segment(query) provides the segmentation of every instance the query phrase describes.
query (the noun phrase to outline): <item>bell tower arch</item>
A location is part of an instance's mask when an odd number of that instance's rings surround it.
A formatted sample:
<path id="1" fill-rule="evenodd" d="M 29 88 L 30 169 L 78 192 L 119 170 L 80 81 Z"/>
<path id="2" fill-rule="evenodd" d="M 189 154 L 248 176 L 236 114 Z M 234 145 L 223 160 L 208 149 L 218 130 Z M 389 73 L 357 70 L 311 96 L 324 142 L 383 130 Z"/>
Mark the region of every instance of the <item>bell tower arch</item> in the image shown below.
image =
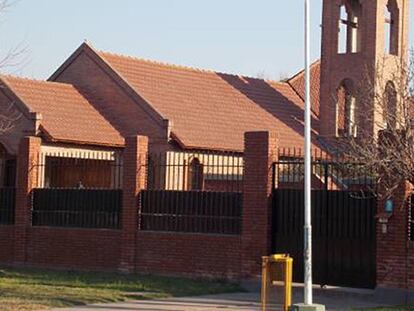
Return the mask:
<path id="1" fill-rule="evenodd" d="M 409 11 L 409 0 L 323 0 L 322 31 L 320 117 L 321 123 L 320 132 L 321 136 L 357 136 L 361 129 L 376 131 L 375 122 L 361 122 L 355 119 L 356 111 L 361 108 L 358 104 L 358 99 L 353 93 L 349 85 L 357 86 L 366 81 L 372 85 L 376 85 L 375 81 L 378 64 L 382 63 L 381 73 L 385 82 L 383 86 L 378 86 L 385 90 L 387 81 L 386 75 L 395 76 L 398 64 L 404 64 L 407 59 Z M 366 119 L 373 120 L 383 115 L 379 114 Z M 366 109 L 375 114 L 375 109 Z M 372 102 L 374 106 L 374 97 Z"/>

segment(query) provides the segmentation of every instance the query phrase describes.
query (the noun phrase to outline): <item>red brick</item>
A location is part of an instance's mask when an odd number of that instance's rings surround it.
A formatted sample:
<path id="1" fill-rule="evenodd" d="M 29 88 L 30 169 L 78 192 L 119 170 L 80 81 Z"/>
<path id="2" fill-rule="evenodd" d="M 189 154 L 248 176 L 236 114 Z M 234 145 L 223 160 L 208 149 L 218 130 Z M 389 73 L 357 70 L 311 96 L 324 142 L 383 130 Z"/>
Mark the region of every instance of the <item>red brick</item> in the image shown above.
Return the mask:
<path id="1" fill-rule="evenodd" d="M 83 270 L 116 270 L 118 266 L 120 253 L 122 232 L 118 230 L 69 229 L 62 228 L 35 227 L 29 229 L 28 233 L 27 256 L 26 265 L 50 268 L 72 269 Z"/>
<path id="2" fill-rule="evenodd" d="M 168 275 L 176 275 L 197 276 L 238 279 L 241 272 L 241 240 L 240 236 L 209 235 L 180 233 L 150 232 L 140 231 L 137 236 L 136 267 L 137 271 L 148 273 L 158 273 Z"/>
<path id="3" fill-rule="evenodd" d="M 410 272 L 414 270 L 414 262 L 409 259 L 414 256 L 414 251 L 412 246 L 408 240 L 408 208 L 407 200 L 412 192 L 412 186 L 408 183 L 402 184 L 393 198 L 394 204 L 394 211 L 392 215 L 389 219 L 387 233 L 382 233 L 381 224 L 378 224 L 377 233 L 377 285 L 383 287 L 402 288 L 413 287 L 414 283 L 409 277 Z M 384 202 L 379 202 L 378 210 L 380 214 L 384 213 Z"/>
<path id="4" fill-rule="evenodd" d="M 144 136 L 135 136 L 126 138 L 126 146 L 123 155 L 123 199 L 122 222 L 122 248 L 119 268 L 124 271 L 131 272 L 135 270 L 136 235 L 139 228 L 139 204 L 138 200 L 140 191 L 146 188 L 147 168 L 146 164 L 148 149 L 148 138 Z"/>
<path id="5" fill-rule="evenodd" d="M 272 164 L 277 158 L 277 142 L 276 135 L 268 132 L 246 132 L 245 137 L 244 166 L 243 209 L 242 251 L 242 257 L 243 273 L 245 277 L 255 276 L 260 274 L 261 257 L 270 254 L 271 248 L 271 199 L 270 199 L 272 188 L 271 182 L 272 178 Z"/>
<path id="6" fill-rule="evenodd" d="M 30 196 L 32 189 L 37 186 L 38 174 L 38 164 L 41 141 L 41 139 L 37 137 L 25 137 L 21 141 L 17 158 L 17 185 L 16 196 L 14 236 L 14 262 L 21 264 L 26 261 L 26 253 L 27 231 L 31 224 L 31 203 Z"/>
<path id="7" fill-rule="evenodd" d="M 15 230 L 13 226 L 0 226 L 0 262 L 3 263 L 9 264 L 13 262 L 14 260 L 14 230 Z"/>

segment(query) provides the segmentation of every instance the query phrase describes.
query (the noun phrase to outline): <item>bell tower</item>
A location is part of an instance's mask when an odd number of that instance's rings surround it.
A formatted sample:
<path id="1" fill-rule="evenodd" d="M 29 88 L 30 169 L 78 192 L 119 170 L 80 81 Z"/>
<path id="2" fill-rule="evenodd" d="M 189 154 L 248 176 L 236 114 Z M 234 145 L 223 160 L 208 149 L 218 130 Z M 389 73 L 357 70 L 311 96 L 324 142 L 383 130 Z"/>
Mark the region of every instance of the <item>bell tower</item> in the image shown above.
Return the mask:
<path id="1" fill-rule="evenodd" d="M 320 104 L 320 135 L 327 137 L 336 137 L 357 136 L 362 130 L 376 131 L 375 122 L 365 122 L 358 117 L 356 111 L 364 108 L 358 107 L 358 100 L 355 96 L 355 87 L 362 84 L 366 81 L 375 85 L 378 64 L 382 64 L 381 75 L 383 75 L 382 80 L 386 81 L 394 75 L 400 65 L 406 62 L 408 41 L 409 5 L 409 0 L 323 0 L 322 34 Z M 368 120 L 374 120 L 383 116 L 379 114 L 377 116 L 374 109 L 366 109 L 368 113 L 373 113 Z M 386 88 L 387 83 L 380 87 Z M 374 97 L 371 104 L 374 105 Z"/>

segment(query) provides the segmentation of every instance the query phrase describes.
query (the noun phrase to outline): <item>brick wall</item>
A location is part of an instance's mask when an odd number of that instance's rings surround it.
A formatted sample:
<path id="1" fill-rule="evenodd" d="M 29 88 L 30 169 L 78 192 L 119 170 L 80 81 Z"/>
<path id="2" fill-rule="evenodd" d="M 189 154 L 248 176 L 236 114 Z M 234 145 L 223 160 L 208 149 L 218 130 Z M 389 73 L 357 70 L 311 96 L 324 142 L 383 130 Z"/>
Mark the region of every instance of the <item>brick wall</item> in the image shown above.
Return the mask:
<path id="1" fill-rule="evenodd" d="M 148 138 L 144 136 L 135 136 L 126 138 L 126 147 L 124 151 L 123 196 L 122 227 L 122 248 L 119 269 L 123 271 L 133 272 L 135 264 L 136 236 L 139 225 L 138 220 L 140 211 L 139 206 L 138 197 L 141 190 L 145 189 L 147 174 L 146 159 L 148 151 Z"/>
<path id="2" fill-rule="evenodd" d="M 85 270 L 116 270 L 118 266 L 120 253 L 121 239 L 121 231 L 113 230 L 70 229 L 58 228 L 49 228 L 33 227 L 28 231 L 27 254 L 26 264 L 32 266 L 38 266 L 52 268 L 63 268 Z"/>
<path id="3" fill-rule="evenodd" d="M 29 137 L 22 140 L 18 161 L 19 169 L 18 183 L 19 187 L 16 208 L 16 226 L 0 226 L 0 262 L 34 266 L 91 270 L 117 270 L 176 275 L 202 276 L 239 279 L 259 276 L 261 256 L 270 253 L 271 206 L 270 201 L 272 173 L 271 164 L 276 160 L 277 140 L 275 135 L 265 132 L 250 132 L 245 135 L 243 230 L 241 236 L 211 235 L 139 231 L 139 209 L 138 194 L 145 186 L 146 170 L 143 165 L 148 148 L 148 138 L 140 136 L 127 138 L 124 153 L 124 167 L 123 230 L 72 229 L 37 227 L 30 227 L 30 191 L 36 184 L 36 170 L 34 166 L 40 142 L 37 138 Z M 387 233 L 383 233 L 379 225 L 377 233 L 377 278 L 379 286 L 384 287 L 414 288 L 414 243 L 408 241 L 408 211 L 405 203 L 412 190 L 410 184 L 404 183 L 394 198 L 395 212 L 389 220 Z M 379 202 L 379 214 L 383 213 L 383 202 Z"/>
<path id="4" fill-rule="evenodd" d="M 275 137 L 266 132 L 246 134 L 246 162 L 245 173 L 248 179 L 245 183 L 245 216 L 243 235 L 237 236 L 144 232 L 139 230 L 138 217 L 139 213 L 138 194 L 145 186 L 146 172 L 144 164 L 148 146 L 148 138 L 140 136 L 126 138 L 126 147 L 124 151 L 124 186 L 122 230 L 118 231 L 102 230 L 91 230 L 29 227 L 28 208 L 19 208 L 17 213 L 24 213 L 26 239 L 24 245 L 24 263 L 30 265 L 64 268 L 89 269 L 102 269 L 158 273 L 167 274 L 235 278 L 253 276 L 260 272 L 259 266 L 261 256 L 268 253 L 270 249 L 270 208 L 269 201 L 271 173 L 272 154 L 276 147 Z M 25 152 L 31 154 L 36 151 L 29 149 Z M 244 260 L 247 264 L 242 266 Z"/>
<path id="5" fill-rule="evenodd" d="M 408 241 L 408 213 L 407 200 L 412 192 L 412 186 L 408 183 L 403 183 L 393 198 L 394 206 L 394 211 L 389 220 L 386 233 L 383 233 L 381 223 L 377 227 L 377 283 L 380 287 L 403 288 L 410 284 L 414 286 L 414 262 L 413 258 L 414 252 L 414 245 Z M 384 202 L 379 202 L 378 212 L 381 218 L 384 214 Z"/>
<path id="6" fill-rule="evenodd" d="M 22 264 L 26 261 L 26 252 L 27 232 L 31 222 L 31 216 L 30 212 L 31 208 L 30 194 L 33 188 L 37 187 L 38 175 L 38 162 L 41 143 L 41 139 L 37 137 L 24 137 L 19 146 L 19 152 L 17 158 L 17 181 L 15 214 L 14 239 L 14 262 Z"/>
<path id="7" fill-rule="evenodd" d="M 6 263 L 8 264 L 13 262 L 14 256 L 13 258 L 14 252 L 14 227 L 12 226 L 0 226 L 0 263 Z"/>
<path id="8" fill-rule="evenodd" d="M 272 179 L 272 164 L 277 158 L 277 142 L 276 135 L 266 132 L 246 132 L 245 137 L 244 165 L 243 206 L 242 252 L 243 262 L 242 270 L 245 278 L 261 274 L 261 257 L 270 254 L 271 250 L 271 196 L 272 187 L 271 183 Z"/>
<path id="9" fill-rule="evenodd" d="M 239 278 L 241 271 L 241 240 L 240 236 L 205 235 L 197 234 L 190 234 L 151 232 L 146 232 L 140 231 L 137 237 L 136 262 L 136 271 L 141 272 L 155 273 L 175 275 L 183 275 L 213 277 L 224 278 Z"/>
<path id="10" fill-rule="evenodd" d="M 237 277 L 240 273 L 240 236 L 232 236 L 151 232 L 140 231 L 137 217 L 140 212 L 138 201 L 139 192 L 145 188 L 146 175 L 145 156 L 148 149 L 148 141 L 144 136 L 126 138 L 127 146 L 124 153 L 124 167 L 128 168 L 124 175 L 124 191 L 123 236 L 122 241 L 123 245 L 120 269 L 124 271 L 132 271 L 175 275 L 184 275 L 218 277 Z"/>

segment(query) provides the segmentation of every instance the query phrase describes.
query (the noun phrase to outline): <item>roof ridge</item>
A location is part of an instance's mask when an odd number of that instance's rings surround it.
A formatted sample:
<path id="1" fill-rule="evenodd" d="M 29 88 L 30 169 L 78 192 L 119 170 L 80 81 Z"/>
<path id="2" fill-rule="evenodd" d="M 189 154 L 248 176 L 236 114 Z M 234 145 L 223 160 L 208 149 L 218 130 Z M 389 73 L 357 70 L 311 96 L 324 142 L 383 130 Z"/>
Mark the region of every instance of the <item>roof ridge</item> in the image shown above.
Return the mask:
<path id="1" fill-rule="evenodd" d="M 279 81 L 270 79 L 266 79 L 240 74 L 225 72 L 221 71 L 217 71 L 213 69 L 197 68 L 197 67 L 182 65 L 175 64 L 168 62 L 155 60 L 142 57 L 128 55 L 100 50 L 96 50 L 99 54 L 103 54 L 103 57 L 105 57 L 105 54 L 112 56 L 119 57 L 141 62 L 171 68 L 178 69 L 195 72 L 211 74 L 220 74 L 232 76 L 241 78 L 245 78 L 257 80 L 274 83 L 287 83 L 284 81 Z"/>
<path id="2" fill-rule="evenodd" d="M 73 84 L 60 82 L 46 80 L 33 78 L 19 76 L 15 75 L 7 74 L 0 74 L 0 79 L 4 79 L 8 80 L 9 79 L 13 79 L 17 80 L 34 82 L 39 83 L 49 84 L 56 85 L 73 86 Z"/>

